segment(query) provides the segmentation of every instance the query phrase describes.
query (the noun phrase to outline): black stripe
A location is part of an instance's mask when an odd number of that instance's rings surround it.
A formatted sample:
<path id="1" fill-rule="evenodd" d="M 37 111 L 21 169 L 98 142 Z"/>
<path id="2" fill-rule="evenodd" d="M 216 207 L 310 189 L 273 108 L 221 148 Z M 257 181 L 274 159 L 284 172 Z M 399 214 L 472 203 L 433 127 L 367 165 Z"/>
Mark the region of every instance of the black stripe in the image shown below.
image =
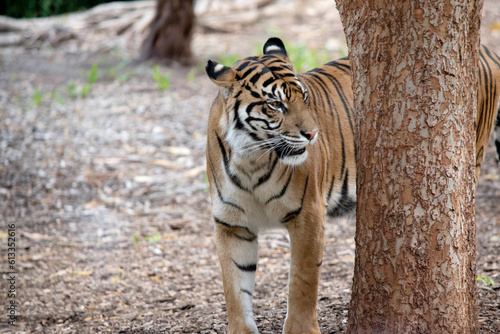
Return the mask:
<path id="1" fill-rule="evenodd" d="M 252 67 L 246 71 L 241 75 L 241 79 L 243 79 L 247 76 L 257 68 L 257 66 L 254 66 Z"/>
<path id="2" fill-rule="evenodd" d="M 488 48 L 483 45 L 483 47 L 484 51 L 490 60 L 498 66 L 496 67 L 500 67 L 500 60 L 496 54 L 492 52 Z M 482 54 L 482 52 L 479 53 Z M 481 49 L 480 51 L 482 51 Z"/>
<path id="3" fill-rule="evenodd" d="M 275 79 L 274 77 L 273 77 L 268 78 L 270 79 L 265 80 L 262 84 L 263 87 L 267 87 L 269 85 L 276 80 Z"/>
<path id="4" fill-rule="evenodd" d="M 253 190 L 254 190 L 261 185 L 268 181 L 272 175 L 273 172 L 278 161 L 278 157 L 277 155 L 273 162 L 271 167 L 268 171 L 267 173 L 260 177 L 257 183 L 253 188 Z"/>
<path id="5" fill-rule="evenodd" d="M 336 78 L 332 75 L 320 69 L 319 73 L 320 73 L 327 78 L 328 78 L 333 85 L 343 105 L 345 111 L 347 115 L 351 130 L 352 133 L 353 131 L 353 125 L 351 117 L 351 110 L 350 106 L 347 101 L 349 101 L 348 100 L 344 92 L 344 90 L 337 78 Z M 349 89 L 352 87 L 348 87 Z"/>
<path id="6" fill-rule="evenodd" d="M 234 109 L 234 120 L 236 129 L 245 130 L 246 130 L 243 125 L 240 118 L 239 117 L 239 112 L 238 112 L 241 101 L 237 99 L 235 102 Z"/>
<path id="7" fill-rule="evenodd" d="M 235 261 L 233 259 L 234 264 L 238 267 L 237 268 L 243 271 L 250 272 L 255 272 L 257 269 L 257 264 L 253 264 L 243 265 L 239 264 Z"/>
<path id="8" fill-rule="evenodd" d="M 282 73 L 278 75 L 282 78 L 291 77 L 295 77 L 296 75 L 296 74 L 292 72 L 290 73 Z"/>
<path id="9" fill-rule="evenodd" d="M 265 55 L 263 58 L 264 60 L 268 60 L 272 58 L 272 60 L 267 64 L 270 65 L 277 63 L 284 64 L 284 63 L 281 59 L 274 56 L 269 55 Z"/>
<path id="10" fill-rule="evenodd" d="M 327 195 L 327 203 L 328 203 L 331 197 L 333 189 L 335 179 L 335 175 L 333 175 L 332 178 L 331 182 Z"/>
<path id="11" fill-rule="evenodd" d="M 262 73 L 257 73 L 253 75 L 249 80 L 252 84 L 254 84 L 258 81 L 261 76 Z"/>
<path id="12" fill-rule="evenodd" d="M 249 192 L 249 189 L 248 189 L 241 184 L 241 181 L 239 177 L 233 173 L 232 172 L 230 168 L 230 158 L 227 153 L 225 149 L 224 145 L 220 137 L 219 137 L 217 133 L 216 135 L 221 153 L 223 158 L 224 167 L 227 175 L 228 175 L 230 179 L 238 188 L 247 192 Z"/>
<path id="13" fill-rule="evenodd" d="M 246 68 L 251 62 L 247 61 L 248 62 L 244 62 L 236 68 L 236 72 L 237 70 L 238 72 Z"/>
<path id="14" fill-rule="evenodd" d="M 254 295 L 249 291 L 245 289 L 240 289 L 240 291 L 244 293 L 249 295 L 251 297 Z"/>
<path id="15" fill-rule="evenodd" d="M 356 207 L 356 201 L 351 199 L 349 196 L 348 191 L 348 170 L 347 170 L 345 175 L 343 184 L 341 192 L 341 196 L 339 201 L 336 207 L 335 206 L 332 210 L 328 211 L 328 215 L 332 216 L 333 217 L 338 217 L 342 216 L 350 211 Z"/>
<path id="16" fill-rule="evenodd" d="M 249 114 L 250 116 L 250 114 L 252 110 L 255 106 L 259 106 L 264 104 L 267 102 L 261 101 L 256 101 L 258 102 L 253 102 L 248 105 L 245 110 L 248 116 Z"/>
<path id="17" fill-rule="evenodd" d="M 260 94 L 252 90 L 251 89 L 251 94 L 253 97 L 259 99 L 257 98 L 261 98 Z"/>
<path id="18" fill-rule="evenodd" d="M 252 124 L 252 122 L 259 122 L 264 123 L 264 126 L 262 127 L 271 128 L 270 123 L 265 119 L 258 118 L 252 117 L 247 117 L 245 120 L 246 123 L 256 132 L 258 132 L 258 130 L 255 125 Z M 257 137 L 257 135 L 253 132 L 249 132 L 249 135 L 253 137 L 254 139 L 257 138 L 257 141 L 260 141 L 261 139 Z"/>
<path id="19" fill-rule="evenodd" d="M 286 223 L 295 218 L 301 213 L 303 206 L 304 201 L 306 194 L 308 182 L 308 175 L 305 183 L 303 195 L 301 199 L 301 203 L 299 208 L 288 213 L 285 216 L 281 221 L 281 223 Z"/>
<path id="20" fill-rule="evenodd" d="M 229 205 L 239 210 L 244 213 L 245 213 L 245 211 L 242 207 L 235 203 L 226 200 L 221 191 L 215 175 L 213 171 L 214 169 L 212 164 L 210 160 L 210 164 L 212 172 L 212 176 L 214 180 L 215 187 L 217 191 L 218 195 L 220 199 L 223 204 Z"/>
<path id="21" fill-rule="evenodd" d="M 478 161 L 484 157 L 484 145 L 477 150 L 476 159 L 476 164 L 475 166 L 476 168 L 481 166 L 481 162 Z"/>
<path id="22" fill-rule="evenodd" d="M 288 69 L 283 65 L 279 66 L 273 66 L 269 67 L 270 70 L 274 72 L 278 72 Z"/>
<path id="23" fill-rule="evenodd" d="M 348 62 L 345 63 L 337 61 L 333 61 L 326 64 L 325 65 L 327 66 L 334 67 L 347 74 L 351 75 L 351 68 Z M 339 59 L 340 60 L 345 60 L 349 61 L 348 57 L 347 57 Z"/>
<path id="24" fill-rule="evenodd" d="M 265 204 L 266 205 L 273 200 L 282 197 L 285 193 L 289 185 L 293 175 L 294 171 L 292 170 L 287 181 L 278 194 L 274 195 L 267 200 Z"/>
<path id="25" fill-rule="evenodd" d="M 317 75 L 319 74 L 313 72 L 314 70 L 310 72 L 309 71 L 306 78 L 311 78 L 311 83 L 319 88 L 322 92 L 318 91 L 318 95 L 322 100 L 326 100 L 326 101 L 328 105 L 328 109 L 333 117 L 333 111 L 337 109 L 332 105 L 333 100 L 329 98 L 325 99 L 323 98 L 326 97 L 332 96 L 331 95 L 328 89 L 328 86 L 321 77 L 321 75 Z M 309 84 L 305 86 L 309 89 Z M 315 72 L 319 71 L 319 69 L 315 69 L 316 71 Z M 302 79 L 302 75 L 301 78 L 299 79 Z"/>
<path id="26" fill-rule="evenodd" d="M 325 106 L 323 97 L 319 89 L 314 83 L 312 79 L 312 78 L 303 77 L 300 79 L 304 81 L 301 82 L 304 82 L 309 83 L 306 86 L 311 97 L 310 97 L 309 101 L 312 101 L 313 105 L 313 110 L 325 110 Z"/>
<path id="27" fill-rule="evenodd" d="M 252 242 L 257 239 L 257 238 L 256 234 L 252 233 L 248 228 L 244 226 L 234 225 L 229 224 L 214 216 L 214 220 L 215 222 L 228 228 L 235 229 L 241 229 L 245 231 L 248 235 L 249 236 L 244 236 L 236 234 L 237 233 L 234 234 L 238 239 L 250 242 Z"/>

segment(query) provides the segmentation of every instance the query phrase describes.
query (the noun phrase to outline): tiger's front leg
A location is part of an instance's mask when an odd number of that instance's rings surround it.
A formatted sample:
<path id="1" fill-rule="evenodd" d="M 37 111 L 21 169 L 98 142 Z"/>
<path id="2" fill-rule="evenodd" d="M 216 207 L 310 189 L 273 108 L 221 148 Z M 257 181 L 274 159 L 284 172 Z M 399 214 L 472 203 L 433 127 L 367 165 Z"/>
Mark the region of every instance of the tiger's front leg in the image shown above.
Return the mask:
<path id="1" fill-rule="evenodd" d="M 320 333 L 317 317 L 316 309 L 320 271 L 322 263 L 324 243 L 324 236 L 326 216 L 326 210 L 319 208 L 316 211 L 312 210 L 309 212 L 324 212 L 324 214 L 306 214 L 302 217 L 298 217 L 287 224 L 290 236 L 291 250 L 291 260 L 289 278 L 289 289 L 287 315 L 284 326 L 283 333 L 289 334 L 308 333 Z"/>
<path id="2" fill-rule="evenodd" d="M 221 221 L 216 218 L 215 234 L 216 246 L 222 271 L 224 292 L 228 317 L 228 333 L 240 334 L 255 333 L 259 333 L 253 318 L 252 309 L 252 298 L 254 287 L 258 255 L 258 247 L 257 236 L 245 227 L 240 226 Z"/>

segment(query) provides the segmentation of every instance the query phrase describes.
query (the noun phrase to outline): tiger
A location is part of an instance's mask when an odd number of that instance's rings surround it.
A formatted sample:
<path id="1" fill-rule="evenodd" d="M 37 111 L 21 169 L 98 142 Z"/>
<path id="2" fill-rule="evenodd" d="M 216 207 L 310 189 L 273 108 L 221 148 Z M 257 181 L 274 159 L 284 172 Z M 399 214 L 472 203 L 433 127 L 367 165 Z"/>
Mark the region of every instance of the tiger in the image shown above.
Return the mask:
<path id="1" fill-rule="evenodd" d="M 215 242 L 221 268 L 227 315 L 229 333 L 259 333 L 251 310 L 258 256 L 258 234 L 270 228 L 284 228 L 288 230 L 291 256 L 289 273 L 287 311 L 282 333 L 319 333 L 316 308 L 320 270 L 322 265 L 326 216 L 340 217 L 354 211 L 356 204 L 355 122 L 353 114 L 353 94 L 351 86 L 351 69 L 348 57 L 333 61 L 302 74 L 296 73 L 281 38 L 272 37 L 263 45 L 263 55 L 243 58 L 229 67 L 210 60 L 206 64 L 206 72 L 211 81 L 220 89 L 211 107 L 208 120 L 206 160 L 215 233 Z M 480 101 L 481 113 L 478 117 L 478 126 L 486 133 L 491 130 L 493 106 L 498 104 L 498 90 L 482 90 Z M 480 80 L 498 83 L 497 75 L 500 71 L 495 63 L 494 75 L 486 73 Z M 488 137 L 481 135 L 477 146 L 481 148 L 478 152 L 483 152 Z M 483 59 L 497 59 L 483 47 L 481 51 Z M 481 70 L 496 62 L 488 60 L 480 65 Z"/>
<path id="2" fill-rule="evenodd" d="M 499 101 L 500 79 L 500 58 L 489 49 L 482 45 L 479 54 L 478 89 L 477 96 L 478 100 L 476 126 L 476 184 L 480 174 L 480 168 L 483 163 L 490 135 L 494 128 L 494 139 L 497 155 L 496 160 L 500 163 L 500 108 Z"/>

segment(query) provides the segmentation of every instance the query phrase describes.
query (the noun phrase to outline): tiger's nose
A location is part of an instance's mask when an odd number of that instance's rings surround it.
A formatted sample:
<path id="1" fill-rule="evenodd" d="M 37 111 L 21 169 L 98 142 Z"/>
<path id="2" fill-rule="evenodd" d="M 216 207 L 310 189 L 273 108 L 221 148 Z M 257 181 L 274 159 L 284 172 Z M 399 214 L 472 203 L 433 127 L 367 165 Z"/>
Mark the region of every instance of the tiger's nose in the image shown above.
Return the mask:
<path id="1" fill-rule="evenodd" d="M 301 134 L 310 141 L 314 140 L 319 131 L 317 128 L 316 130 L 308 131 L 302 131 Z"/>

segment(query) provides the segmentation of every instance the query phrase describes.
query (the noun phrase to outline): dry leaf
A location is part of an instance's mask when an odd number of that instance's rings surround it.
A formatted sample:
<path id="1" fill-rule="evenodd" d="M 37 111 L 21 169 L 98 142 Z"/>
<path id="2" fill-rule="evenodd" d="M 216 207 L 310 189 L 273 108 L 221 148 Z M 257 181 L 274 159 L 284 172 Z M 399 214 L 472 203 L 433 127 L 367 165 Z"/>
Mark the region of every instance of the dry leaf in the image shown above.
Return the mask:
<path id="1" fill-rule="evenodd" d="M 166 151 L 173 154 L 180 155 L 191 155 L 191 150 L 188 148 L 184 147 L 180 147 L 168 146 L 170 147 L 166 147 Z"/>
<path id="2" fill-rule="evenodd" d="M 82 207 L 86 210 L 96 207 L 102 204 L 98 201 L 94 200 L 89 202 L 88 202 Z"/>
<path id="3" fill-rule="evenodd" d="M 151 164 L 163 167 L 176 169 L 180 169 L 183 167 L 177 163 L 173 161 L 162 159 L 152 159 L 151 162 Z"/>
<path id="4" fill-rule="evenodd" d="M 92 273 L 92 271 L 71 271 L 71 275 L 90 276 L 89 275 L 93 274 Z"/>
<path id="5" fill-rule="evenodd" d="M 496 181 L 500 180 L 500 175 L 496 174 L 487 174 L 481 177 L 484 179 L 490 181 Z"/>
<path id="6" fill-rule="evenodd" d="M 38 233 L 32 233 L 24 231 L 23 232 L 22 230 L 21 235 L 30 240 L 34 241 L 38 241 L 48 239 L 52 238 L 51 237 L 47 235 L 45 235 Z"/>
<path id="7" fill-rule="evenodd" d="M 490 25 L 490 30 L 500 30 L 500 22 L 495 22 Z"/>
<path id="8" fill-rule="evenodd" d="M 206 169 L 205 165 L 201 165 L 203 166 L 200 166 L 186 170 L 184 173 L 185 176 L 188 177 L 192 177 L 197 176 L 197 175 L 206 171 Z"/>

